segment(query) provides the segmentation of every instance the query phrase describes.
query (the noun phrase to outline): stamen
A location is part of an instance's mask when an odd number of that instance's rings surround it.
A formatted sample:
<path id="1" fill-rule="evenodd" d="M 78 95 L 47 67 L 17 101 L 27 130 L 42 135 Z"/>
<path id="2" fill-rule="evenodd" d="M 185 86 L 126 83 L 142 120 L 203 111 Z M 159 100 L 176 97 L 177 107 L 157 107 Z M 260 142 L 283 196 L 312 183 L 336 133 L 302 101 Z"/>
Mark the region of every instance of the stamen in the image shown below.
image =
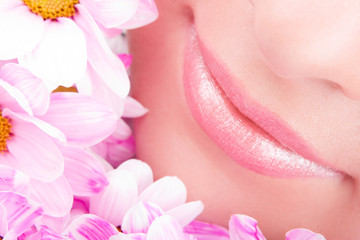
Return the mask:
<path id="1" fill-rule="evenodd" d="M 70 17 L 74 16 L 75 12 L 75 5 L 80 2 L 78 1 L 80 0 L 22 0 L 29 8 L 32 12 L 39 15 L 43 17 L 44 20 L 48 19 L 52 19 L 54 20 L 60 17 Z"/>
<path id="2" fill-rule="evenodd" d="M 12 134 L 11 130 L 12 126 L 9 119 L 5 117 L 2 116 L 2 112 L 0 109 L 0 153 L 6 152 L 8 151 L 7 144 L 7 140 L 11 138 Z"/>

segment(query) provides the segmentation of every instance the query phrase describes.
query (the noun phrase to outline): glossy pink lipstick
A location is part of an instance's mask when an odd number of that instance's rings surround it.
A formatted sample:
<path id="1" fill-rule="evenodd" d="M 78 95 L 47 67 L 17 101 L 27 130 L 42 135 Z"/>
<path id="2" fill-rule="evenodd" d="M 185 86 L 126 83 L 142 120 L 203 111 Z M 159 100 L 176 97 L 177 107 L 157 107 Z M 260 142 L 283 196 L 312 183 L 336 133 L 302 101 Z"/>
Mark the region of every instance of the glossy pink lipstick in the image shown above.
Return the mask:
<path id="1" fill-rule="evenodd" d="M 184 83 L 185 93 L 189 107 L 195 119 L 201 127 L 223 151 L 243 167 L 268 176 L 277 177 L 332 177 L 341 176 L 342 174 L 328 167 L 321 165 L 322 161 L 313 156 L 307 145 L 271 113 L 245 95 L 241 89 L 233 84 L 233 80 L 225 68 L 221 66 L 206 48 L 200 44 L 196 32 L 192 30 L 185 50 L 184 65 Z"/>

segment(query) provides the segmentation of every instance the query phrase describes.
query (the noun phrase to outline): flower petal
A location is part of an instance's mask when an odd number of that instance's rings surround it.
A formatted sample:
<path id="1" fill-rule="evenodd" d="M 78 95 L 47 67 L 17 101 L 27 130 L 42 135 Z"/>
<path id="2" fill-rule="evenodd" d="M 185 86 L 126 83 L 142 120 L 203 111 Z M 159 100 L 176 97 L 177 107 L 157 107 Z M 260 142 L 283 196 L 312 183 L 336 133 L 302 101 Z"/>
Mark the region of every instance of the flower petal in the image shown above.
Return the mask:
<path id="1" fill-rule="evenodd" d="M 257 224 L 256 220 L 248 216 L 244 215 L 236 214 L 237 215 L 232 215 L 230 220 L 229 223 L 229 231 L 231 240 L 245 240 L 243 239 L 252 240 L 265 240 L 265 238 L 262 233 Z"/>
<path id="2" fill-rule="evenodd" d="M 130 137 L 132 133 L 131 129 L 127 123 L 122 119 L 120 119 L 119 118 L 117 127 L 113 134 L 108 138 L 105 140 L 108 142 L 114 142 L 114 143 L 119 141 L 120 140 L 124 140 Z"/>
<path id="3" fill-rule="evenodd" d="M 45 115 L 41 116 L 41 119 L 51 124 L 62 131 L 66 135 L 68 143 L 76 146 L 85 147 L 93 145 L 101 141 L 110 135 L 115 130 L 117 121 L 116 115 L 105 105 L 93 98 L 89 96 L 82 95 L 77 93 L 63 92 L 60 92 L 51 94 L 51 100 L 49 109 Z"/>
<path id="4" fill-rule="evenodd" d="M 117 235 L 115 235 L 109 238 L 109 240 L 146 240 L 146 234 L 126 234 L 120 233 Z"/>
<path id="5" fill-rule="evenodd" d="M 317 234 L 307 229 L 299 228 L 298 229 L 294 229 L 286 233 L 286 240 L 326 240 L 325 237 L 320 234 Z"/>
<path id="6" fill-rule="evenodd" d="M 184 232 L 192 235 L 198 240 L 228 240 L 230 239 L 229 235 L 228 230 L 223 227 L 217 225 L 199 221 L 194 221 L 188 225 L 184 228 Z"/>
<path id="7" fill-rule="evenodd" d="M 139 202 L 127 211 L 122 222 L 121 226 L 121 230 L 125 233 L 129 234 L 130 233 L 147 233 L 148 230 L 151 224 L 154 220 L 155 218 L 163 215 L 163 211 L 156 204 Z"/>
<path id="8" fill-rule="evenodd" d="M 69 213 L 73 203 L 73 196 L 71 188 L 68 182 L 64 176 L 61 176 L 52 182 L 43 182 L 32 179 L 31 182 L 31 192 L 30 194 L 31 198 L 41 204 L 45 212 L 45 214 L 54 217 L 62 217 Z"/>
<path id="9" fill-rule="evenodd" d="M 132 158 L 135 154 L 135 141 L 133 137 L 134 136 L 132 136 L 127 139 L 116 143 L 109 143 L 108 146 L 107 159 L 112 165 L 112 166 L 116 167 L 121 163 L 126 160 Z"/>
<path id="10" fill-rule="evenodd" d="M 40 225 L 46 226 L 59 233 L 67 226 L 70 220 L 70 214 L 68 214 L 62 217 L 53 217 L 46 215 L 43 216 L 41 220 L 41 223 L 37 223 L 37 226 Z"/>
<path id="11" fill-rule="evenodd" d="M 20 235 L 24 232 L 31 226 L 34 224 L 35 220 L 39 219 L 43 214 L 43 210 L 37 205 L 31 202 L 25 197 L 21 195 L 11 192 L 0 192 L 0 204 L 5 208 L 7 213 L 8 231 L 4 238 L 5 239 L 13 239 L 10 237 L 16 237 Z"/>
<path id="12" fill-rule="evenodd" d="M 116 0 L 85 0 L 80 3 L 90 12 L 94 19 L 106 28 L 110 28 L 118 26 L 123 23 L 130 19 L 135 13 L 138 7 L 139 0 L 124 0 L 120 1 Z"/>
<path id="13" fill-rule="evenodd" d="M 77 5 L 77 9 L 79 13 L 74 16 L 75 21 L 78 25 L 85 33 L 86 42 L 88 54 L 88 60 L 92 67 L 102 79 L 105 83 L 111 89 L 120 97 L 124 97 L 128 95 L 130 88 L 130 82 L 124 65 L 120 59 L 112 52 L 107 43 L 104 37 L 96 24 L 90 15 L 85 8 L 81 5 Z"/>
<path id="14" fill-rule="evenodd" d="M 160 206 L 162 210 L 167 211 L 180 205 L 185 203 L 187 194 L 185 186 L 179 178 L 175 177 L 166 176 L 158 180 L 145 189 L 139 196 L 139 200 L 146 202 L 151 202 L 155 203 Z"/>
<path id="15" fill-rule="evenodd" d="M 19 193 L 25 195 L 28 193 L 30 178 L 26 175 L 19 171 L 10 167 L 4 165 L 0 165 L 0 191 L 10 191 Z"/>
<path id="16" fill-rule="evenodd" d="M 1 79 L 0 80 L 0 91 L 1 97 L 0 101 L 1 105 L 2 108 L 6 107 L 12 110 L 12 111 L 21 112 L 25 112 L 29 114 L 29 115 L 33 115 L 33 114 L 32 110 L 28 101 L 22 92 L 18 89 L 7 82 Z"/>
<path id="17" fill-rule="evenodd" d="M 94 196 L 90 197 L 90 212 L 99 216 L 107 220 L 111 223 L 116 226 L 120 226 L 122 222 L 124 216 L 127 210 L 136 203 L 137 193 L 137 185 L 136 180 L 132 173 L 120 169 L 115 170 L 111 171 L 107 174 L 109 184 L 102 192 Z"/>
<path id="18" fill-rule="evenodd" d="M 103 80 L 91 66 L 88 66 L 87 70 L 90 75 L 91 82 L 92 88 L 91 96 L 92 96 L 98 99 L 107 105 L 112 108 L 112 109 L 117 115 L 120 118 L 123 113 L 124 109 L 124 102 L 123 98 L 118 95 L 114 92 L 114 89 L 110 88 L 106 83 L 105 85 Z M 80 90 L 79 88 L 79 94 L 83 92 L 80 92 L 81 88 Z"/>
<path id="19" fill-rule="evenodd" d="M 18 113 L 13 112 L 8 109 L 4 109 L 3 112 L 3 116 L 8 115 L 12 115 L 26 122 L 31 123 L 33 124 L 44 132 L 51 137 L 55 138 L 61 142 L 66 142 L 66 138 L 65 134 L 58 129 L 46 122 L 40 119 L 26 114 Z"/>
<path id="20" fill-rule="evenodd" d="M 44 225 L 42 225 L 38 228 L 40 229 L 29 231 L 23 234 L 19 239 L 20 240 L 26 239 L 27 240 L 70 240 L 69 238 L 62 236 L 48 227 Z"/>
<path id="21" fill-rule="evenodd" d="M 0 43 L 0 60 L 4 60 L 13 59 L 18 57 L 30 51 L 35 48 L 40 41 L 44 31 L 44 23 L 42 17 L 39 16 L 29 11 L 28 7 L 18 0 L 14 0 L 12 6 L 4 6 L 0 8 L 0 30 L 1 34 Z M 6 4 L 6 1 L 2 1 L 1 5 L 2 4 Z"/>
<path id="22" fill-rule="evenodd" d="M 89 214 L 85 214 L 75 219 L 64 232 L 66 235 L 71 236 L 72 239 L 81 240 L 108 240 L 110 237 L 119 233 L 115 227 L 105 220 L 97 216 Z"/>
<path id="23" fill-rule="evenodd" d="M 13 63 L 9 63 L 1 68 L 0 77 L 13 86 L 20 90 L 28 100 L 31 107 L 33 111 L 36 115 L 44 114 L 47 110 L 49 105 L 50 99 L 50 94 L 42 80 L 34 76 L 31 72 L 17 64 Z"/>
<path id="24" fill-rule="evenodd" d="M 196 217 L 201 214 L 204 208 L 204 204 L 200 201 L 193 201 L 181 205 L 166 212 L 166 214 L 171 216 L 175 218 L 180 224 L 183 227 L 187 225 L 193 221 Z"/>
<path id="25" fill-rule="evenodd" d="M 86 41 L 83 33 L 74 22 L 74 21 L 68 18 L 58 18 L 57 21 L 45 20 L 45 30 L 41 41 L 33 51 L 19 58 L 19 63 L 27 68 L 36 75 L 43 79 L 49 90 L 53 90 L 60 85 L 67 87 L 70 87 L 76 83 L 85 73 L 87 58 Z"/>
<path id="26" fill-rule="evenodd" d="M 4 204 L 0 204 L 0 236 L 5 236 L 5 235 L 8 231 L 7 214 L 6 208 L 2 205 Z"/>
<path id="27" fill-rule="evenodd" d="M 117 168 L 119 169 L 123 169 L 131 172 L 135 176 L 138 186 L 138 193 L 140 193 L 146 188 L 153 183 L 153 173 L 149 165 L 146 163 L 142 161 L 134 159 L 132 159 L 124 162 Z"/>
<path id="28" fill-rule="evenodd" d="M 155 219 L 151 225 L 148 232 L 146 240 L 170 240 L 168 239 L 175 240 L 185 240 L 185 237 L 182 229 L 180 225 L 175 219 L 170 216 L 166 215 L 164 215 Z"/>
<path id="29" fill-rule="evenodd" d="M 10 153 L 19 161 L 20 170 L 32 178 L 44 181 L 52 181 L 62 174 L 64 167 L 63 157 L 57 146 L 55 145 L 50 137 L 38 128 L 32 124 L 21 121 L 13 114 L 8 116 L 12 119 L 13 131 L 14 136 L 6 142 Z"/>
<path id="30" fill-rule="evenodd" d="M 158 11 L 155 2 L 152 0 L 140 0 L 138 8 L 135 14 L 127 21 L 119 26 L 116 27 L 118 28 L 127 29 L 131 29 L 138 28 L 142 26 L 146 25 L 156 20 L 158 16 Z"/>
<path id="31" fill-rule="evenodd" d="M 68 147 L 63 146 L 59 145 L 60 150 L 63 154 L 65 162 L 64 174 L 69 182 L 74 194 L 80 196 L 91 196 L 95 194 L 100 192 L 104 187 L 108 185 L 108 182 L 105 175 L 106 175 L 105 171 L 101 163 L 94 157 L 80 148 Z"/>
<path id="32" fill-rule="evenodd" d="M 133 98 L 129 97 L 125 98 L 125 107 L 124 112 L 122 116 L 124 117 L 131 118 L 141 117 L 142 116 L 148 112 L 148 109 L 147 109 L 141 105 L 138 101 Z"/>

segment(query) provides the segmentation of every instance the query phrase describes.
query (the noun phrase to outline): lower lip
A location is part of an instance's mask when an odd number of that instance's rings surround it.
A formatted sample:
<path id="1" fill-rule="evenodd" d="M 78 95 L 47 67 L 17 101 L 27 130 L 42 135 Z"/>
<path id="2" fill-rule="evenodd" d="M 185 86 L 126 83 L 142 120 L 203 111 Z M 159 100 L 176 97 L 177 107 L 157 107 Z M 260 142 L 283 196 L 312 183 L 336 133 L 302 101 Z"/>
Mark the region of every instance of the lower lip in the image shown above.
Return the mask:
<path id="1" fill-rule="evenodd" d="M 185 51 L 184 74 L 184 87 L 188 105 L 195 119 L 200 126 L 215 143 L 229 156 L 242 166 L 246 168 L 261 174 L 273 177 L 336 177 L 341 176 L 341 174 L 327 167 L 322 166 L 312 161 L 306 159 L 282 145 L 272 136 L 240 112 L 229 99 L 214 78 L 205 62 L 201 52 L 196 34 L 192 29 Z"/>

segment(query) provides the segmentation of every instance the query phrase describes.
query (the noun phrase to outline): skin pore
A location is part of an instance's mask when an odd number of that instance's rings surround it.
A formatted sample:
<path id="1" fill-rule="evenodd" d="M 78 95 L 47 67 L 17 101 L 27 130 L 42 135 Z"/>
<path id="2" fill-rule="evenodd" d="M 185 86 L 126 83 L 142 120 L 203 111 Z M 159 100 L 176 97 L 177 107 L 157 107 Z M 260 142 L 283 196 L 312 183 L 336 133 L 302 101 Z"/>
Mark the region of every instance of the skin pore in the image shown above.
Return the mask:
<path id="1" fill-rule="evenodd" d="M 266 0 L 229 0 L 225 1 L 213 0 L 158 0 L 159 19 L 149 26 L 129 32 L 130 50 L 134 58 L 131 71 L 132 95 L 150 110 L 146 116 L 135 121 L 134 125 L 137 148 L 137 158 L 148 162 L 154 171 L 155 178 L 173 174 L 183 180 L 188 190 L 188 200 L 203 200 L 206 209 L 198 219 L 227 226 L 230 215 L 237 213 L 246 214 L 255 218 L 267 239 L 283 239 L 285 232 L 293 228 L 305 227 L 322 234 L 329 240 L 351 240 L 360 238 L 360 194 L 359 190 L 360 164 L 360 69 L 357 65 L 360 61 L 360 4 L 355 0 Z M 184 71 L 193 71 L 184 67 L 185 52 L 191 27 L 195 29 L 197 36 L 219 64 L 229 70 L 234 80 L 233 84 L 244 92 L 250 100 L 261 106 L 281 121 L 306 143 L 316 157 L 324 164 L 341 173 L 342 177 L 315 177 L 279 178 L 266 176 L 245 168 L 233 161 L 198 124 L 189 108 L 184 89 Z"/>

